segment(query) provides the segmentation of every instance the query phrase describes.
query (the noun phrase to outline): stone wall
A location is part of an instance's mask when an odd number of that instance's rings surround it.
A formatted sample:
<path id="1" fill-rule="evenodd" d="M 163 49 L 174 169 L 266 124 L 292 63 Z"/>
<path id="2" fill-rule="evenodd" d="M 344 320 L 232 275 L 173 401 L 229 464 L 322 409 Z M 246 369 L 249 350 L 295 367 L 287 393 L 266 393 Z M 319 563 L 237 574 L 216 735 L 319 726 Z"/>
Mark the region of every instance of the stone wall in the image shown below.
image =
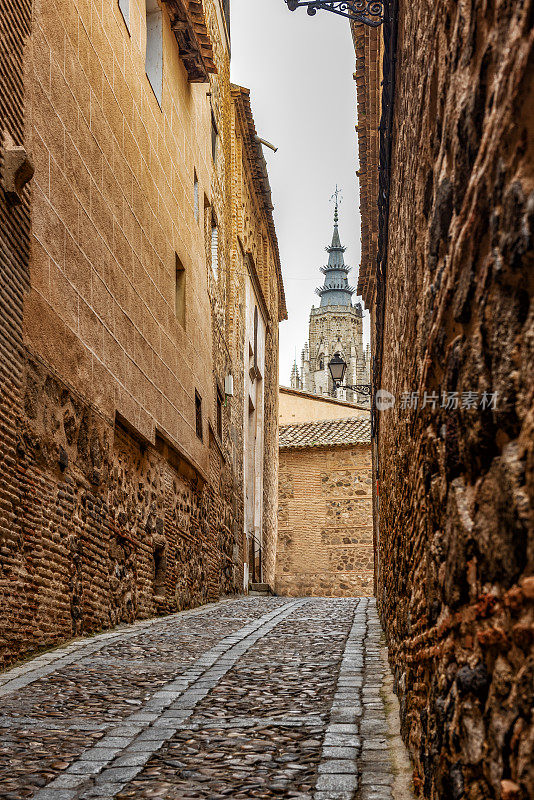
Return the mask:
<path id="1" fill-rule="evenodd" d="M 235 591 L 232 564 L 234 537 L 233 516 L 237 494 L 230 470 L 222 465 L 216 448 L 211 448 L 210 481 L 205 487 L 169 445 L 158 437 L 155 447 L 137 439 L 134 432 L 111 424 L 40 362 L 28 356 L 25 378 L 25 416 L 19 432 L 18 455 L 20 490 L 17 512 L 22 532 L 8 552 L 4 553 L 3 567 L 10 580 L 10 594 L 17 608 L 3 608 L 11 620 L 4 632 L 3 661 L 9 661 L 44 644 L 49 645 L 69 637 L 141 618 L 191 607 Z"/>
<path id="2" fill-rule="evenodd" d="M 232 190 L 233 232 L 229 294 L 235 298 L 229 318 L 232 339 L 241 354 L 242 371 L 236 376 L 247 432 L 245 436 L 246 464 L 250 467 L 253 461 L 257 464 L 253 490 L 247 494 L 250 504 L 246 509 L 239 550 L 251 576 L 250 551 L 250 527 L 256 525 L 254 535 L 262 548 L 262 576 L 264 581 L 273 586 L 277 533 L 278 477 L 278 323 L 287 317 L 277 239 L 273 223 L 269 184 L 265 180 L 265 163 L 261 146 L 256 140 L 256 130 L 251 108 L 249 89 L 232 84 L 233 105 L 232 128 Z M 254 367 L 254 308 L 258 310 L 257 371 Z M 249 428 L 250 402 L 254 407 L 253 422 Z M 243 475 L 245 482 L 251 478 Z"/>
<path id="3" fill-rule="evenodd" d="M 266 341 L 265 379 L 268 390 L 265 397 L 264 414 L 264 426 L 265 444 L 264 448 L 263 517 L 263 557 L 264 581 L 273 587 L 275 583 L 275 571 L 278 529 L 278 472 L 279 466 L 278 435 L 279 424 L 278 415 L 278 386 L 279 378 L 278 359 L 279 343 L 278 326 L 271 324 L 267 332 Z M 271 290 L 272 295 L 276 297 L 276 288 L 274 285 Z"/>
<path id="4" fill-rule="evenodd" d="M 349 447 L 281 449 L 279 465 L 279 503 L 275 590 L 278 594 L 288 596 L 371 596 L 373 592 L 373 551 L 371 495 L 371 456 L 369 444 Z"/>
<path id="5" fill-rule="evenodd" d="M 254 164 L 247 160 L 236 177 L 232 156 L 234 101 L 229 81 L 229 51 L 218 0 L 204 1 L 205 31 L 195 3 L 195 22 L 203 55 L 181 48 L 171 25 L 180 9 L 174 2 L 162 2 L 163 85 L 159 100 L 145 75 L 145 0 L 129 0 L 129 19 L 123 18 L 116 0 L 35 0 L 29 41 L 30 4 L 14 5 L 0 22 L 9 32 L 7 58 L 0 66 L 2 98 L 16 96 L 7 125 L 16 145 L 30 141 L 36 166 L 30 205 L 28 189 L 19 207 L 9 210 L 0 196 L 2 231 L 0 304 L 2 359 L 0 463 L 0 664 L 5 665 L 41 647 L 116 624 L 197 605 L 243 588 L 243 426 L 245 350 L 243 281 L 233 284 L 236 186 L 240 180 L 251 187 L 247 230 L 260 243 L 267 224 Z M 264 283 L 275 290 L 270 298 L 272 342 L 276 343 L 282 280 L 271 216 L 269 261 L 262 262 Z M 277 418 L 277 348 L 271 344 L 269 382 L 271 417 Z M 177 276 L 179 264 L 185 271 L 184 313 L 177 313 Z M 277 499 L 271 490 L 267 495 L 270 538 Z M 211 219 L 218 222 L 217 266 L 211 246 Z M 235 376 L 233 397 L 224 397 L 226 376 Z M 215 159 L 212 150 L 212 118 L 219 131 Z M 276 429 L 268 426 L 269 450 L 277 446 Z M 214 58 L 218 71 L 197 72 Z M 197 427 L 195 394 L 203 401 Z M 218 419 L 217 398 L 222 396 L 222 426 Z M 198 206 L 195 202 L 195 176 L 198 182 Z M 25 89 L 26 108 L 19 103 Z"/>
<path id="6" fill-rule="evenodd" d="M 23 299 L 29 279 L 30 225 L 30 188 L 26 187 L 22 194 L 22 201 L 14 205 L 6 193 L 5 170 L 7 163 L 6 152 L 9 147 L 27 147 L 25 118 L 24 53 L 28 46 L 31 22 L 31 2 L 12 1 L 3 3 L 0 19 L 0 172 L 2 176 L 0 183 L 0 476 L 0 566 L 13 545 L 21 541 L 21 529 L 17 517 L 19 497 L 19 485 L 17 465 L 17 423 L 22 407 L 23 350 L 22 337 Z M 12 576 L 0 569 L 0 607 L 9 611 L 20 603 L 12 594 Z M 4 646 L 6 632 L 2 626 L 0 634 L 0 649 Z"/>
<path id="7" fill-rule="evenodd" d="M 414 759 L 416 793 L 425 798 L 526 800 L 534 796 L 532 720 L 534 663 L 534 528 L 532 512 L 534 489 L 534 311 L 533 307 L 534 125 L 532 1 L 409 3 L 400 0 L 399 12 L 387 262 L 384 303 L 385 315 L 379 385 L 397 395 L 397 406 L 380 414 L 378 439 L 380 568 L 378 598 L 401 704 L 403 732 Z M 419 408 L 402 408 L 403 392 L 417 392 Z M 424 392 L 437 395 L 437 403 L 421 408 Z M 450 397 L 450 408 L 442 407 L 442 392 L 459 393 Z M 466 404 L 466 392 L 477 393 L 472 406 Z M 496 394 L 495 407 L 481 398 Z"/>

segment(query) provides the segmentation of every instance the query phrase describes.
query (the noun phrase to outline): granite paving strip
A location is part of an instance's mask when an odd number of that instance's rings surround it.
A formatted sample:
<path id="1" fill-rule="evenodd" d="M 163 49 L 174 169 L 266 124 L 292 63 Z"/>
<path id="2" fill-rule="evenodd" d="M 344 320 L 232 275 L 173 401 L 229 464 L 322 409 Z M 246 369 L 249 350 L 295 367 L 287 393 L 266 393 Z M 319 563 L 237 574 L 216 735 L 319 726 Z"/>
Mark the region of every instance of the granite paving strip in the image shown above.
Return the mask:
<path id="1" fill-rule="evenodd" d="M 374 599 L 249 598 L 195 610 L 195 614 L 160 618 L 147 629 L 127 629 L 89 655 L 82 647 L 75 663 L 58 666 L 56 674 L 36 678 L 27 689 L 15 689 L 3 702 L 0 712 L 0 800 L 112 800 L 148 800 L 157 796 L 169 800 L 389 800 L 412 800 L 411 794 L 399 793 L 393 750 L 401 748 L 398 719 L 391 725 L 391 688 L 384 690 L 389 673 Z M 409 762 L 405 784 L 409 784 Z"/>
<path id="2" fill-rule="evenodd" d="M 269 635 L 262 638 L 255 647 L 251 648 L 210 694 L 197 707 L 193 721 L 198 718 L 223 720 L 229 717 L 248 715 L 273 718 L 280 716 L 311 713 L 324 715 L 325 719 L 330 709 L 344 647 L 351 625 L 355 600 L 342 600 L 310 599 L 309 603 L 282 623 Z"/>
<path id="3" fill-rule="evenodd" d="M 125 635 L 115 638 L 93 654 L 80 652 L 76 661 L 66 665 L 56 661 L 56 669 L 42 678 L 34 669 L 30 687 L 19 688 L 11 683 L 12 691 L 0 701 L 0 724 L 7 720 L 11 727 L 16 727 L 16 720 L 28 717 L 35 719 L 41 718 L 43 725 L 60 720 L 68 723 L 71 718 L 90 718 L 93 724 L 115 725 L 133 712 L 133 707 L 142 705 L 157 690 L 193 665 L 196 660 L 225 636 L 230 634 L 252 620 L 281 605 L 284 601 L 277 598 L 258 599 L 241 598 L 192 614 L 185 613 L 161 618 L 141 633 L 135 628 L 124 631 Z M 0 759 L 0 781 L 3 765 Z"/>
<path id="4" fill-rule="evenodd" d="M 362 746 L 360 756 L 360 768 L 361 790 L 359 800 L 395 800 L 392 788 L 394 777 L 392 767 L 391 755 L 387 738 L 388 730 L 382 692 L 385 668 L 381 650 L 381 628 L 376 609 L 376 600 L 368 601 L 366 610 L 365 669 L 362 693 L 363 716 L 360 729 L 362 740 Z"/>
<path id="5" fill-rule="evenodd" d="M 319 773 L 314 800 L 403 800 L 409 795 L 396 793 L 393 787 L 395 782 L 383 693 L 387 667 L 384 661 L 381 628 L 376 609 L 376 600 L 370 599 L 360 599 L 343 658 L 328 728 L 325 736 Z"/>
<path id="6" fill-rule="evenodd" d="M 359 756 L 361 748 L 360 721 L 362 714 L 362 691 L 364 668 L 364 641 L 366 630 L 366 615 L 367 599 L 361 599 L 355 609 L 351 629 L 347 639 L 341 662 L 334 699 L 330 711 L 330 717 L 323 741 L 322 756 L 319 766 L 314 796 L 315 800 L 352 800 L 358 788 Z"/>
<path id="7" fill-rule="evenodd" d="M 77 662 L 59 667 L 45 677 L 38 677 L 29 686 L 14 690 L 0 700 L 0 726 L 2 730 L 0 753 L 0 799 L 5 800 L 20 800 L 33 797 L 35 791 L 49 783 L 60 774 L 97 740 L 135 711 L 165 684 L 181 675 L 202 655 L 226 636 L 288 601 L 277 598 L 250 598 L 242 597 L 186 612 L 160 617 L 142 631 L 135 625 L 124 628 L 97 653 L 87 656 L 81 651 Z M 33 671 L 31 663 L 26 665 L 27 671 Z"/>
<path id="8" fill-rule="evenodd" d="M 260 639 L 307 601 L 302 599 L 289 601 L 221 640 L 183 674 L 160 689 L 141 707 L 104 736 L 97 745 L 86 751 L 58 777 L 34 795 L 35 800 L 74 800 L 78 798 L 114 797 L 124 785 L 139 773 L 152 754 L 164 744 L 192 714 L 195 707 L 233 666 L 242 655 Z"/>
<path id="9" fill-rule="evenodd" d="M 140 774 L 118 794 L 116 800 L 147 800 L 154 797 L 161 797 L 170 800 L 239 800 L 286 798 L 293 800 L 311 800 L 320 758 L 324 721 L 317 725 L 270 725 L 266 719 L 253 727 L 226 727 L 194 728 L 181 730 L 154 755 Z"/>

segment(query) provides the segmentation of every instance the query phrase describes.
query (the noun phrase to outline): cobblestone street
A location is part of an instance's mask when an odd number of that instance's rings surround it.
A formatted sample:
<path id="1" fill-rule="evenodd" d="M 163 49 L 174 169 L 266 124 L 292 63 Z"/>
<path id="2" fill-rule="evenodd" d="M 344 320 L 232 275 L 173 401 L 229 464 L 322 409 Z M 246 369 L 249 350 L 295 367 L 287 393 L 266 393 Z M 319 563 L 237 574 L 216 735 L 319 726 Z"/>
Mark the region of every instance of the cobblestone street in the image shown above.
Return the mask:
<path id="1" fill-rule="evenodd" d="M 67 800 L 97 798 L 211 798 L 293 798 L 321 800 L 386 800 L 395 796 L 391 741 L 384 700 L 387 671 L 381 648 L 381 632 L 373 599 L 318 599 L 244 598 L 224 602 L 83 640 L 43 655 L 0 677 L 2 744 L 0 750 L 0 797 L 6 800 Z"/>

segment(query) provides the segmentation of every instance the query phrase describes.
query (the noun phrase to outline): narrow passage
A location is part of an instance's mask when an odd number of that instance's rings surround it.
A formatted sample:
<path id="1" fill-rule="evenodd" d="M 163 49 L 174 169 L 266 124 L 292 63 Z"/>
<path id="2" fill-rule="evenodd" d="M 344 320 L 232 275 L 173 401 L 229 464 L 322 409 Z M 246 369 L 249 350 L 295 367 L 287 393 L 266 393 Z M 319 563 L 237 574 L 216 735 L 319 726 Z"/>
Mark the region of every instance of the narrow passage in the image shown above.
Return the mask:
<path id="1" fill-rule="evenodd" d="M 394 772 L 384 704 L 384 681 L 387 671 L 381 651 L 380 629 L 373 599 L 245 598 L 228 601 L 98 636 L 52 652 L 0 676 L 2 743 L 0 747 L 0 797 L 4 800 L 89 800 L 93 798 L 165 798 L 169 800 L 280 798 L 307 800 L 390 800 L 393 796 Z"/>

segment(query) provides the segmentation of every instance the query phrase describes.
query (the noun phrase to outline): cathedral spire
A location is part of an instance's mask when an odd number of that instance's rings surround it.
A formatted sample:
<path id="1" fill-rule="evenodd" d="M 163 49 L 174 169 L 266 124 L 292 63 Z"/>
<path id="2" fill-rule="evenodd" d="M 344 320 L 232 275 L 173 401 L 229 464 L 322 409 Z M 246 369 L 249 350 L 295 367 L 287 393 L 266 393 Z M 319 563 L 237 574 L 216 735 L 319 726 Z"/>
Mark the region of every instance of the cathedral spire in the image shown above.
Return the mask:
<path id="1" fill-rule="evenodd" d="M 345 247 L 341 244 L 338 225 L 339 214 L 338 209 L 340 191 L 336 184 L 335 198 L 334 227 L 331 245 L 325 249 L 329 254 L 328 264 L 320 269 L 326 277 L 323 286 L 315 290 L 321 298 L 321 307 L 328 306 L 352 306 L 352 295 L 355 291 L 348 283 L 347 275 L 351 268 L 345 265 L 344 260 Z"/>

